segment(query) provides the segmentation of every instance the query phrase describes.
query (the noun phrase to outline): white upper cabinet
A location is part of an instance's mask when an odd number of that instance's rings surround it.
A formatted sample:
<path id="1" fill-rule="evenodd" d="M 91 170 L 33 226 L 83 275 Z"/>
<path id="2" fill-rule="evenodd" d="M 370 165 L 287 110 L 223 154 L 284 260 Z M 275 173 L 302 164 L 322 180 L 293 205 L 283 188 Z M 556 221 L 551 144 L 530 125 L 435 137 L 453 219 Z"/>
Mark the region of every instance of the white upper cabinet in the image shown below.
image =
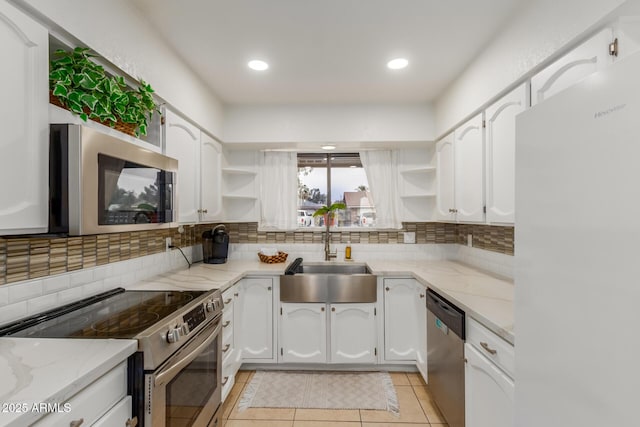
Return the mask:
<path id="1" fill-rule="evenodd" d="M 222 181 L 221 177 L 222 147 L 216 140 L 173 112 L 167 109 L 165 115 L 165 151 L 167 156 L 178 159 L 177 195 L 178 199 L 178 223 L 210 222 L 222 218 Z"/>
<path id="2" fill-rule="evenodd" d="M 0 105 L 0 125 L 2 132 L 0 139 L 0 179 L 3 183 L 0 193 L 0 235 L 38 233 L 47 231 L 48 225 L 48 31 L 37 23 L 3 0 L 0 4 L 0 48 L 3 56 L 2 75 L 0 82 L 0 91 L 2 98 Z"/>
<path id="3" fill-rule="evenodd" d="M 436 144 L 436 218 L 440 220 L 455 220 L 455 201 L 454 184 L 455 180 L 454 175 L 454 136 L 452 132 Z"/>
<path id="4" fill-rule="evenodd" d="M 490 223 L 514 223 L 515 187 L 515 125 L 516 115 L 523 111 L 527 108 L 527 85 L 523 84 L 501 99 L 487 108 L 485 113 L 486 121 L 486 207 L 486 220 Z"/>
<path id="5" fill-rule="evenodd" d="M 454 149 L 455 157 L 454 161 L 455 179 L 455 211 L 457 222 L 484 222 L 484 140 L 483 117 L 480 113 L 454 131 Z"/>
<path id="6" fill-rule="evenodd" d="M 535 105 L 547 99 L 562 90 L 576 83 L 585 77 L 610 65 L 614 59 L 609 54 L 608 46 L 613 40 L 613 29 L 605 28 L 585 42 L 562 57 L 531 78 L 531 104 Z"/>
<path id="7" fill-rule="evenodd" d="M 216 140 L 201 131 L 200 163 L 201 177 L 200 220 L 206 222 L 213 221 L 221 218 L 222 212 L 222 196 L 221 173 L 222 147 Z"/>
<path id="8" fill-rule="evenodd" d="M 167 109 L 165 115 L 165 143 L 166 155 L 178 160 L 177 192 L 178 202 L 178 221 L 182 223 L 198 222 L 199 218 L 200 168 L 200 130 L 184 119 Z"/>

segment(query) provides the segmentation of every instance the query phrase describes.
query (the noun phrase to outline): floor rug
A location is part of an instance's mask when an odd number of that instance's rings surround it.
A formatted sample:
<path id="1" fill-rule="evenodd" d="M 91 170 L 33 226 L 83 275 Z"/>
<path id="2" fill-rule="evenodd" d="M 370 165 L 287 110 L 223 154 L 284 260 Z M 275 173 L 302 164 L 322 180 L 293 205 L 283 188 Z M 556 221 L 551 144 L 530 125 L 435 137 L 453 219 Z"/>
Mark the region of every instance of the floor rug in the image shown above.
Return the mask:
<path id="1" fill-rule="evenodd" d="M 386 410 L 399 415 L 399 408 L 396 392 L 389 374 L 385 372 L 316 372 L 266 371 L 258 371 L 254 375 L 239 403 L 239 411 L 245 410 L 250 407 L 271 408 L 307 408 L 330 409 L 363 409 Z"/>

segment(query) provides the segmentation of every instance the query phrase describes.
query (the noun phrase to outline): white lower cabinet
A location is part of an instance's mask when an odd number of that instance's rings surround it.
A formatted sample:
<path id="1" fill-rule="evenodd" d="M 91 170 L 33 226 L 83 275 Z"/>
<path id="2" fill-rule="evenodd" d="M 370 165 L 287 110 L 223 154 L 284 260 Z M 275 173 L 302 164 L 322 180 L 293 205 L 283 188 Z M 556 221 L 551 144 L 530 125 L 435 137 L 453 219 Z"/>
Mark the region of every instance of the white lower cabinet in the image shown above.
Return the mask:
<path id="1" fill-rule="evenodd" d="M 280 348 L 280 363 L 325 363 L 348 364 L 375 364 L 377 360 L 376 309 L 376 303 L 333 304 L 315 303 L 282 303 L 280 307 L 279 338 Z"/>
<path id="2" fill-rule="evenodd" d="M 332 304 L 330 322 L 331 350 L 330 363 L 367 363 L 372 364 L 376 363 L 377 355 L 376 317 L 376 303 L 356 303 L 354 304 Z"/>
<path id="3" fill-rule="evenodd" d="M 415 361 L 416 366 L 426 380 L 427 377 L 427 360 L 426 303 L 425 296 L 426 288 L 414 279 L 406 278 L 389 278 L 383 280 L 384 294 L 384 358 L 386 362 Z"/>
<path id="4" fill-rule="evenodd" d="M 512 427 L 514 423 L 514 398 L 515 384 L 511 376 L 513 372 L 514 352 L 514 347 L 471 318 L 467 318 L 467 340 L 465 347 L 465 427 Z"/>
<path id="5" fill-rule="evenodd" d="M 58 412 L 47 415 L 33 425 L 38 427 L 49 426 L 61 426 L 78 425 L 89 426 L 99 422 L 106 426 L 120 425 L 124 426 L 126 421 L 131 415 L 131 399 L 127 395 L 127 362 L 125 361 L 101 377 L 72 397 L 67 402 L 70 408 L 70 412 Z M 121 425 L 105 421 L 112 419 L 121 419 L 120 414 L 124 414 L 125 411 L 127 415 Z"/>
<path id="6" fill-rule="evenodd" d="M 235 286 L 238 294 L 235 307 L 236 315 L 236 331 L 240 331 L 235 336 L 235 347 L 242 352 L 242 358 L 245 362 L 266 363 L 275 362 L 274 345 L 274 318 L 273 314 L 274 286 L 272 278 L 244 278 Z"/>
<path id="7" fill-rule="evenodd" d="M 235 376 L 242 362 L 242 351 L 236 347 L 238 329 L 235 326 L 237 316 L 236 315 L 235 304 L 236 286 L 226 290 L 222 295 L 224 305 L 222 321 L 222 401 L 224 402 L 231 390 L 235 382 Z"/>
<path id="8" fill-rule="evenodd" d="M 287 363 L 325 363 L 327 359 L 327 351 L 326 338 L 327 327 L 326 304 L 322 303 L 282 303 L 280 309 L 280 361 Z"/>

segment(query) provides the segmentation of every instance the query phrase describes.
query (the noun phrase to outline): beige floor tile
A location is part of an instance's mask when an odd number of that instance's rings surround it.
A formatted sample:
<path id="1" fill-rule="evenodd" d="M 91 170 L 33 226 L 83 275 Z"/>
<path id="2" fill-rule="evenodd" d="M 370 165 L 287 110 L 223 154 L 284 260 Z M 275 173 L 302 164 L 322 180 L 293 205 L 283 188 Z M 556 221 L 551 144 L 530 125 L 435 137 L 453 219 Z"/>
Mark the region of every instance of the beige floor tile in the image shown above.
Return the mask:
<path id="1" fill-rule="evenodd" d="M 237 403 L 229 416 L 229 420 L 294 420 L 295 409 L 283 408 L 249 408 L 243 411 L 238 411 Z"/>
<path id="2" fill-rule="evenodd" d="M 227 420 L 223 427 L 292 427 L 294 421 L 274 420 Z"/>
<path id="3" fill-rule="evenodd" d="M 427 385 L 426 384 L 420 373 L 407 373 L 407 376 L 411 385 L 423 386 Z"/>
<path id="4" fill-rule="evenodd" d="M 361 422 L 347 422 L 325 421 L 294 421 L 293 427 L 361 427 Z"/>
<path id="5" fill-rule="evenodd" d="M 391 372 L 388 374 L 390 374 L 392 381 L 395 386 L 400 386 L 411 385 L 408 378 L 406 373 L 402 372 Z"/>
<path id="6" fill-rule="evenodd" d="M 416 395 L 419 400 L 434 400 L 433 396 L 430 391 L 428 386 L 413 386 L 414 391 Z"/>
<path id="7" fill-rule="evenodd" d="M 440 411 L 437 407 L 434 401 L 429 399 L 419 399 L 420 404 L 423 410 L 427 417 L 428 421 L 432 424 L 445 424 L 446 421 Z"/>
<path id="8" fill-rule="evenodd" d="M 237 372 L 236 377 L 235 379 L 236 383 L 246 383 L 252 378 L 255 371 L 246 371 L 242 370 Z"/>
<path id="9" fill-rule="evenodd" d="M 376 422 L 399 423 L 424 423 L 428 422 L 417 398 L 411 386 L 395 386 L 398 398 L 400 411 L 400 415 L 396 416 L 388 411 L 364 410 L 360 410 L 362 422 Z"/>
<path id="10" fill-rule="evenodd" d="M 244 383 L 236 383 L 232 388 L 223 405 L 222 412 L 222 418 L 227 419 L 236 405 L 239 398 L 241 396 L 244 389 L 245 385 Z"/>
<path id="11" fill-rule="evenodd" d="M 360 422 L 360 413 L 358 409 L 350 410 L 338 410 L 316 409 L 296 409 L 295 418 L 296 421 L 339 421 L 343 422 L 352 421 Z"/>
<path id="12" fill-rule="evenodd" d="M 362 423 L 362 427 L 430 427 L 430 424 L 426 423 Z"/>

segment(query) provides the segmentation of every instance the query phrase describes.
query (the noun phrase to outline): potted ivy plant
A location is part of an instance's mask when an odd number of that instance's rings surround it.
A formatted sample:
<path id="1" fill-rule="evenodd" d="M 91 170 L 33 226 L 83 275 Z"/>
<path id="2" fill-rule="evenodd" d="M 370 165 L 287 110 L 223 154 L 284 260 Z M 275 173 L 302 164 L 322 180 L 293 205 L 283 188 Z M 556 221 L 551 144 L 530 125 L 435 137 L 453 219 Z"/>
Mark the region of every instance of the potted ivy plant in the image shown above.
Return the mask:
<path id="1" fill-rule="evenodd" d="M 160 112 L 153 98 L 154 89 L 142 79 L 137 89 L 130 89 L 121 75 L 116 77 L 107 75 L 103 67 L 89 59 L 96 56 L 87 48 L 78 47 L 70 51 L 56 50 L 50 64 L 50 71 L 49 76 L 51 95 L 51 102 L 69 110 L 78 115 L 83 120 L 91 119 L 136 136 L 146 135 L 149 120 L 154 112 Z"/>

